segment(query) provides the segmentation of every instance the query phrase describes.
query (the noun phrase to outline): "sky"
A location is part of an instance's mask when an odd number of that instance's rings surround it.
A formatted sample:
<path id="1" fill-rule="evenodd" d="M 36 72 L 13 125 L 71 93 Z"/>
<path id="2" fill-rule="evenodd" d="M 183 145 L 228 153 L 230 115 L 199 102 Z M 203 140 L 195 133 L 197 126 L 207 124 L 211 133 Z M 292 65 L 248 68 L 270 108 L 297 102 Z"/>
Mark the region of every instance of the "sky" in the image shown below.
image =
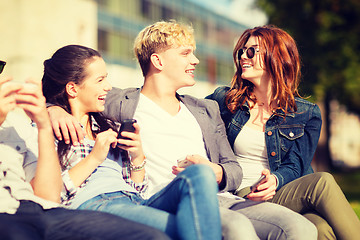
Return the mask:
<path id="1" fill-rule="evenodd" d="M 202 7 L 210 8 L 214 10 L 218 13 L 226 16 L 230 16 L 234 20 L 249 27 L 253 27 L 263 25 L 267 23 L 267 17 L 263 12 L 258 9 L 254 7 L 254 0 L 190 0 L 197 4 L 204 6 Z"/>

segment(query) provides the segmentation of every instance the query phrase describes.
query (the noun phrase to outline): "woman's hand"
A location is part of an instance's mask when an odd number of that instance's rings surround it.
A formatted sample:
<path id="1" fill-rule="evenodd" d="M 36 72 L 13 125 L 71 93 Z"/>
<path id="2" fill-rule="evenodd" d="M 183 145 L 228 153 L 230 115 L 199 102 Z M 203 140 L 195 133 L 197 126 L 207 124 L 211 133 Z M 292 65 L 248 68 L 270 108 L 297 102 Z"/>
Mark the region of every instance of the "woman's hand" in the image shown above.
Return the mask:
<path id="1" fill-rule="evenodd" d="M 69 174 L 72 181 L 76 187 L 79 187 L 94 171 L 106 158 L 108 154 L 111 145 L 115 148 L 117 140 L 116 138 L 117 134 L 111 129 L 107 129 L 109 130 L 97 134 L 94 146 L 91 152 L 83 159 L 73 167 L 69 170 Z"/>
<path id="2" fill-rule="evenodd" d="M 276 192 L 276 179 L 274 175 L 270 174 L 270 172 L 268 169 L 264 169 L 261 174 L 266 176 L 264 180 L 262 180 L 260 184 L 257 186 L 253 192 L 247 195 L 247 198 L 254 201 L 265 201 L 271 199 L 272 199 Z"/>
<path id="3" fill-rule="evenodd" d="M 111 129 L 109 129 L 96 135 L 95 144 L 89 156 L 91 155 L 91 158 L 97 161 L 99 166 L 104 160 L 105 160 L 108 154 L 111 145 L 114 149 L 116 147 L 117 139 L 117 134 Z"/>
<path id="4" fill-rule="evenodd" d="M 144 156 L 140 135 L 140 128 L 137 122 L 133 124 L 135 131 L 133 132 L 128 132 L 124 131 L 120 134 L 124 137 L 128 138 L 130 139 L 117 139 L 117 143 L 122 144 L 117 146 L 124 150 L 128 151 L 129 154 L 131 158 L 132 163 L 136 166 L 141 165 L 141 164 L 145 158 Z"/>
<path id="5" fill-rule="evenodd" d="M 129 154 L 131 158 L 131 164 L 134 166 L 144 166 L 145 157 L 143 152 L 141 140 L 140 135 L 140 128 L 138 124 L 139 123 L 133 123 L 135 130 L 134 132 L 130 132 L 124 131 L 121 133 L 121 137 L 122 136 L 130 139 L 122 139 L 124 138 L 117 139 L 117 143 L 122 144 L 117 146 L 124 150 L 128 151 Z M 131 170 L 131 178 L 133 182 L 139 183 L 143 182 L 145 174 L 145 168 L 142 167 L 141 169 L 137 170 Z"/>

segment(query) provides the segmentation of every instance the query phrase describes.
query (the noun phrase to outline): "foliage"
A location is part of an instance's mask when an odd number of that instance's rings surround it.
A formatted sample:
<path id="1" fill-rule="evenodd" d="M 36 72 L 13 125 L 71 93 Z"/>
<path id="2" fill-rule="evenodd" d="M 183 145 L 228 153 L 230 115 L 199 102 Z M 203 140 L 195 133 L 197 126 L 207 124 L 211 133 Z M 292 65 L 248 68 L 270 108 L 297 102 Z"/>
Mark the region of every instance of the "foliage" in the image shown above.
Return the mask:
<path id="1" fill-rule="evenodd" d="M 360 220 L 360 188 L 358 187 L 360 183 L 360 170 L 354 170 L 356 171 L 346 172 L 334 172 L 333 175 L 339 185 L 343 191 L 346 197 L 349 201 L 352 207 L 359 218 Z"/>
<path id="2" fill-rule="evenodd" d="M 349 201 L 360 202 L 360 188 L 358 187 L 360 183 L 360 170 L 354 170 L 356 171 L 344 172 L 334 172 L 332 173 L 337 182 L 343 191 L 345 195 Z"/>
<path id="3" fill-rule="evenodd" d="M 351 111 L 360 114 L 360 15 L 360 1 L 356 0 L 323 0 L 319 1 L 307 0 L 256 0 L 256 4 L 265 11 L 269 18 L 269 24 L 273 24 L 289 32 L 297 42 L 302 57 L 303 67 L 303 79 L 300 91 L 306 95 L 312 95 L 319 100 L 323 100 L 328 101 L 332 99 L 337 99 Z"/>

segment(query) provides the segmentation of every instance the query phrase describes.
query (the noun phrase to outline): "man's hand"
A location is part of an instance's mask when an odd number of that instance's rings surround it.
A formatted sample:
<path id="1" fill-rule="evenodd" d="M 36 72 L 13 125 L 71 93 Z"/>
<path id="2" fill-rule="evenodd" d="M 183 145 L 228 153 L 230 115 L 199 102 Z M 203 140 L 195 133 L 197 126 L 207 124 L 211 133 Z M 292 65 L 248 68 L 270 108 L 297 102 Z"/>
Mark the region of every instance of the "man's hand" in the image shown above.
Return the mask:
<path id="1" fill-rule="evenodd" d="M 6 118 L 7 114 L 11 111 L 16 107 L 16 100 L 15 96 L 18 91 L 22 88 L 22 84 L 11 84 L 5 85 L 4 83 L 8 82 L 12 79 L 8 77 L 6 77 L 0 79 L 0 125 L 3 123 Z"/>
<path id="2" fill-rule="evenodd" d="M 257 189 L 253 192 L 247 195 L 247 198 L 254 201 L 265 201 L 271 199 L 272 199 L 276 192 L 276 179 L 274 175 L 270 174 L 270 172 L 268 169 L 264 169 L 261 174 L 266 176 L 266 178 L 255 188 Z"/>
<path id="3" fill-rule="evenodd" d="M 222 167 L 217 164 L 211 162 L 207 159 L 199 155 L 187 155 L 186 158 L 186 160 L 193 162 L 195 164 L 205 164 L 210 166 L 213 170 L 215 174 L 217 183 L 219 184 L 221 181 L 223 177 L 223 171 Z M 177 166 L 173 166 L 172 169 L 172 173 L 176 175 L 182 171 L 186 169 L 185 168 L 181 168 Z"/>
<path id="4" fill-rule="evenodd" d="M 50 106 L 52 107 L 48 107 L 48 111 L 52 125 L 53 130 L 55 135 L 58 140 L 60 140 L 64 139 L 64 140 L 66 144 L 70 144 L 70 137 L 72 141 L 72 142 L 74 146 L 78 145 L 78 142 L 83 143 L 83 140 L 85 135 L 83 129 L 82 129 L 80 124 L 75 117 L 74 117 L 68 113 L 63 109 L 61 107 L 55 106 Z"/>

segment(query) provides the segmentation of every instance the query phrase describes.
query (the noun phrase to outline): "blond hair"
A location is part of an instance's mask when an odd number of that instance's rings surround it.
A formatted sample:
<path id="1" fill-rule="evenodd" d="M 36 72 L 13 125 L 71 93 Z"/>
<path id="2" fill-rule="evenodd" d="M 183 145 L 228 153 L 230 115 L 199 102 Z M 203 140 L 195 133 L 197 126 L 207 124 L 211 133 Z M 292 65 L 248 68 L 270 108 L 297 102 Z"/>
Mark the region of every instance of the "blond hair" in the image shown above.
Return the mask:
<path id="1" fill-rule="evenodd" d="M 143 29 L 137 36 L 134 42 L 134 51 L 135 55 L 138 60 L 144 76 L 146 76 L 149 70 L 150 62 L 150 58 L 153 53 L 158 53 L 167 49 L 173 46 L 191 46 L 195 48 L 195 40 L 193 34 L 193 29 L 191 26 L 178 23 L 174 20 L 167 22 L 163 21 L 157 22 Z"/>

